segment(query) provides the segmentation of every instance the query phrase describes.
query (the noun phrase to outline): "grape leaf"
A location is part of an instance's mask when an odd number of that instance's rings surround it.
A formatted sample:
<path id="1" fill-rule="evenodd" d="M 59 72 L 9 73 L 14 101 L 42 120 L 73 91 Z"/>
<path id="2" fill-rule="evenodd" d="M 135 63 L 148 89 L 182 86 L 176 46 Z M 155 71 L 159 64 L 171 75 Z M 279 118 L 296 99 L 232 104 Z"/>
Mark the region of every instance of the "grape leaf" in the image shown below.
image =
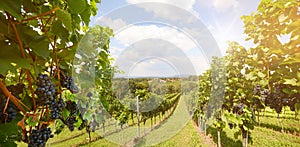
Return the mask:
<path id="1" fill-rule="evenodd" d="M 300 86 L 300 84 L 296 81 L 298 80 L 294 78 L 292 79 L 283 79 L 285 80 L 284 84 L 286 84 L 294 86 Z"/>
<path id="2" fill-rule="evenodd" d="M 66 28 L 67 29 L 70 31 L 72 31 L 72 23 L 71 14 L 64 10 L 60 10 L 56 11 L 57 18 L 62 21 L 62 22 Z"/>
<path id="3" fill-rule="evenodd" d="M 38 32 L 37 32 L 30 27 L 22 24 L 23 25 L 18 25 L 17 28 L 20 35 L 21 40 L 30 48 L 32 49 L 35 54 L 45 59 L 49 56 L 50 51 L 49 50 L 49 43 L 45 36 L 39 35 Z"/>
<path id="4" fill-rule="evenodd" d="M 45 59 L 49 56 L 50 51 L 49 48 L 49 44 L 48 40 L 44 37 L 42 36 L 40 36 L 31 41 L 28 45 L 33 51 L 35 53 L 39 56 Z"/>
<path id="5" fill-rule="evenodd" d="M 0 3 L 0 10 L 2 10 L 6 11 L 16 18 L 17 20 L 21 20 L 22 19 L 21 10 L 21 2 L 23 1 L 19 0 L 14 0 L 16 1 L 8 0 L 10 1 L 5 0 L 1 0 Z"/>
<path id="6" fill-rule="evenodd" d="M 35 6 L 32 2 L 31 0 L 23 0 L 22 2 L 24 10 L 26 10 L 28 12 L 37 12 L 37 7 L 35 7 Z"/>
<path id="7" fill-rule="evenodd" d="M 86 25 L 88 26 L 90 21 L 91 11 L 89 7 L 85 7 L 87 8 L 81 13 L 80 14 L 81 18 L 85 24 Z"/>
<path id="8" fill-rule="evenodd" d="M 52 28 L 51 28 L 53 33 L 57 34 L 60 38 L 61 39 L 63 40 L 61 41 L 66 41 L 67 43 L 69 35 L 68 30 L 67 30 L 63 27 L 62 26 L 62 22 L 60 21 L 55 21 L 52 26 Z"/>
<path id="9" fill-rule="evenodd" d="M 62 115 L 65 120 L 70 114 L 70 111 L 66 109 L 65 108 L 62 112 Z"/>
<path id="10" fill-rule="evenodd" d="M 0 63 L 1 67 L 0 70 L 0 74 L 6 75 L 7 71 L 16 72 L 17 67 L 18 69 L 18 63 L 23 62 L 21 61 L 25 59 L 23 59 L 19 50 L 16 44 L 15 43 L 11 43 L 9 46 L 4 40 L 0 40 L 0 47 L 1 45 L 0 53 Z M 17 65 L 12 65 L 12 63 L 16 63 Z"/>
<path id="11" fill-rule="evenodd" d="M 19 114 L 18 114 L 15 119 L 11 122 L 10 123 L 0 124 L 0 145 L 4 146 L 2 147 L 11 146 L 16 146 L 16 145 L 15 141 L 19 140 L 19 141 L 21 140 L 21 136 L 22 132 L 21 131 L 21 127 L 15 125 L 24 117 Z"/>
<path id="12" fill-rule="evenodd" d="M 67 0 L 67 2 L 70 7 L 71 13 L 75 14 L 83 12 L 85 10 L 87 2 L 85 1 L 87 0 Z"/>

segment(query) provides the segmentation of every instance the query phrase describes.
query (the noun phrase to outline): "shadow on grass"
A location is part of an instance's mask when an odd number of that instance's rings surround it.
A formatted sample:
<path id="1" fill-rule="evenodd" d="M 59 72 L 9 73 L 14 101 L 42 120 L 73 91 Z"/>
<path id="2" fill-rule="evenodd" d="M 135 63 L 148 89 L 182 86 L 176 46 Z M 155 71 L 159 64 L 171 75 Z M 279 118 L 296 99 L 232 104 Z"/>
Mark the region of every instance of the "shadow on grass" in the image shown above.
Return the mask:
<path id="1" fill-rule="evenodd" d="M 221 133 L 221 143 L 223 147 L 242 147 L 242 142 L 239 140 L 235 140 L 227 136 L 225 132 L 223 130 Z M 218 141 L 217 134 L 217 129 L 212 127 L 209 127 L 207 130 L 207 132 L 213 136 L 213 140 L 217 145 Z"/>
<path id="2" fill-rule="evenodd" d="M 143 138 L 138 139 L 137 137 L 137 140 L 134 140 L 135 144 L 134 143 L 134 147 L 138 147 L 145 146 L 146 140 Z"/>
<path id="3" fill-rule="evenodd" d="M 260 123 L 260 126 L 258 127 L 262 127 L 274 130 L 275 131 L 281 132 L 281 126 L 277 125 L 264 123 Z M 297 130 L 295 129 L 297 128 L 287 127 L 289 128 L 285 127 L 283 128 L 284 130 L 284 132 L 292 134 L 297 134 L 295 135 L 300 136 L 300 132 Z M 258 126 L 257 124 L 256 126 Z"/>

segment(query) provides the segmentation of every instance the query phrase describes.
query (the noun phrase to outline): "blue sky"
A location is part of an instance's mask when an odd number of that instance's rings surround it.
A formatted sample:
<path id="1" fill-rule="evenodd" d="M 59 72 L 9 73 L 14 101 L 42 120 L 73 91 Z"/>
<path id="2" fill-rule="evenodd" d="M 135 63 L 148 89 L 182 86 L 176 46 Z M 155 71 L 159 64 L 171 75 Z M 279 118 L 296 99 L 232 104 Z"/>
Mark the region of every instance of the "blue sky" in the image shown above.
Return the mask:
<path id="1" fill-rule="evenodd" d="M 208 68 L 211 54 L 218 54 L 213 51 L 211 51 L 206 44 L 216 42 L 216 43 L 221 54 L 224 55 L 227 47 L 227 41 L 237 41 L 246 47 L 251 47 L 253 43 L 244 41 L 243 28 L 243 23 L 240 18 L 243 15 L 248 15 L 255 12 L 260 0 L 103 0 L 98 6 L 98 12 L 97 16 L 93 17 L 91 21 L 91 25 L 99 24 L 103 26 L 110 26 L 114 31 L 116 36 L 111 39 L 110 50 L 112 55 L 116 61 L 114 64 L 124 71 L 127 76 L 166 76 L 182 74 L 199 74 Z M 210 33 L 202 34 L 202 42 L 192 33 L 205 30 L 208 29 L 215 41 L 208 41 L 210 38 Z M 145 2 L 154 2 L 158 4 L 152 5 L 142 4 Z M 197 23 L 193 23 L 196 21 L 201 21 L 205 28 Z M 180 68 L 183 67 L 189 67 L 192 65 L 193 69 Z M 188 16 L 184 11 L 189 12 Z M 184 55 L 176 54 L 180 52 Z"/>

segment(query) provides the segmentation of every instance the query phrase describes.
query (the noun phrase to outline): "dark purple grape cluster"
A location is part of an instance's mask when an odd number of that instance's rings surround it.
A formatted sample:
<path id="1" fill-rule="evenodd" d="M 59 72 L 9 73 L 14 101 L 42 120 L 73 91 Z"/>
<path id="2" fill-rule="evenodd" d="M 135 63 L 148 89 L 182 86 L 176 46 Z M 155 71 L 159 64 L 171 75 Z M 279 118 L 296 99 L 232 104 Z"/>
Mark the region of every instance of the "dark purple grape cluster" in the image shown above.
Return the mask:
<path id="1" fill-rule="evenodd" d="M 277 113 L 281 113 L 282 109 L 284 105 L 283 99 L 284 100 L 287 96 L 283 91 L 284 85 L 280 85 L 276 84 L 274 86 L 274 91 L 269 93 L 268 97 L 265 100 L 265 104 L 269 106 L 270 106 L 271 109 L 275 109 Z"/>
<path id="2" fill-rule="evenodd" d="M 8 103 L 6 110 L 4 111 L 5 106 L 8 99 L 7 98 L 1 90 L 0 91 L 0 122 L 3 123 L 10 122 L 16 117 L 18 110 L 14 104 L 10 101 Z M 19 94 L 23 93 L 24 84 L 17 84 L 15 85 L 11 85 L 6 88 L 11 92 L 12 96 L 13 95 L 17 98 L 19 98 Z"/>
<path id="3" fill-rule="evenodd" d="M 0 117 L 1 123 L 11 122 L 14 118 L 16 118 L 17 111 L 15 105 L 11 102 L 9 101 L 8 105 L 5 111 L 4 110 L 7 100 L 7 99 L 4 95 L 0 95 L 0 102 L 1 100 L 0 107 Z"/>
<path id="4" fill-rule="evenodd" d="M 32 130 L 32 131 L 29 137 L 29 142 L 28 147 L 45 147 L 46 143 L 48 140 L 48 139 L 53 137 L 53 134 L 50 133 L 52 133 L 50 129 L 51 128 L 47 128 L 45 127 L 39 130 L 36 129 Z"/>
<path id="5" fill-rule="evenodd" d="M 295 94 L 290 97 L 293 97 L 289 100 L 287 105 L 290 107 L 291 111 L 295 111 L 295 105 L 296 103 L 300 103 L 300 94 Z"/>
<path id="6" fill-rule="evenodd" d="M 72 131 L 74 130 L 74 124 L 77 123 L 77 119 L 76 117 L 79 113 L 78 107 L 77 107 L 76 103 L 72 101 L 68 101 L 66 107 L 69 112 L 70 110 L 70 113 L 68 117 L 64 120 L 63 119 L 64 124 L 68 126 L 69 130 Z"/>
<path id="7" fill-rule="evenodd" d="M 38 104 L 42 106 L 49 105 L 55 101 L 56 97 L 56 92 L 54 84 L 52 82 L 51 78 L 46 74 L 39 74 L 37 78 L 38 81 L 36 85 L 38 86 L 38 87 L 35 92 L 38 97 L 37 101 L 37 105 Z"/>
<path id="8" fill-rule="evenodd" d="M 51 119 L 59 119 L 61 117 L 61 113 L 64 108 L 66 105 L 66 103 L 62 100 L 64 99 L 60 98 L 56 101 L 52 101 L 51 105 L 50 103 L 51 117 L 50 115 Z"/>
<path id="9" fill-rule="evenodd" d="M 38 97 L 37 102 L 38 105 L 43 106 L 48 106 L 50 109 L 51 115 L 51 119 L 59 119 L 61 116 L 61 112 L 64 108 L 66 105 L 62 98 L 57 99 L 57 93 L 55 87 L 55 86 L 52 82 L 51 78 L 46 74 L 39 74 L 37 79 L 38 79 L 37 85 L 38 87 L 36 91 L 34 92 L 36 93 Z"/>
<path id="10" fill-rule="evenodd" d="M 265 106 L 264 107 L 263 103 L 269 94 L 268 89 L 262 89 L 262 88 L 260 84 L 256 84 L 254 87 L 252 100 L 253 106 L 257 109 L 263 109 Z"/>
<path id="11" fill-rule="evenodd" d="M 261 90 L 260 93 L 262 101 L 265 101 L 270 93 L 271 92 L 267 89 L 263 89 L 265 90 Z"/>
<path id="12" fill-rule="evenodd" d="M 70 131 L 73 131 L 75 127 L 74 124 L 77 123 L 77 120 L 75 115 L 72 115 L 68 117 L 67 118 L 65 121 L 65 123 L 68 127 Z"/>
<path id="13" fill-rule="evenodd" d="M 259 95 L 261 91 L 261 85 L 260 84 L 256 84 L 254 87 L 253 93 L 255 94 L 253 95 Z"/>
<path id="14" fill-rule="evenodd" d="M 242 103 L 240 103 L 233 106 L 233 113 L 237 114 L 238 115 L 242 115 L 244 113 L 244 109 L 245 105 Z"/>
<path id="15" fill-rule="evenodd" d="M 266 99 L 265 100 L 265 104 L 269 106 L 271 107 L 269 108 L 275 109 L 277 113 L 281 113 L 283 106 L 289 106 L 292 111 L 295 111 L 295 104 L 298 102 L 300 102 L 300 94 L 296 93 L 296 94 L 289 95 L 284 92 L 284 89 L 288 89 L 287 85 L 281 84 L 274 84 L 274 90 L 273 92 L 269 92 L 265 95 L 268 95 Z"/>
<path id="16" fill-rule="evenodd" d="M 77 86 L 75 85 L 73 77 L 69 76 L 62 76 L 60 79 L 61 86 L 68 89 L 69 90 L 73 93 L 78 93 L 79 90 Z"/>

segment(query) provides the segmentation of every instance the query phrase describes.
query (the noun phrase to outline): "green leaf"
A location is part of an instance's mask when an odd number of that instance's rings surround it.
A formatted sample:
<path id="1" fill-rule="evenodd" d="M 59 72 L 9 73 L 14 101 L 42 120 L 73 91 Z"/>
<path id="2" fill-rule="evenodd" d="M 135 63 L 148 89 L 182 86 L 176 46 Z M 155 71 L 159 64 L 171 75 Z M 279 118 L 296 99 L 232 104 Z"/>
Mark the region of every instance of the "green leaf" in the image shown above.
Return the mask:
<path id="1" fill-rule="evenodd" d="M 0 63 L 1 67 L 0 70 L 0 74 L 1 74 L 5 75 L 8 71 L 15 72 L 16 72 L 16 69 L 18 69 L 18 65 L 12 65 L 12 63 L 18 63 L 22 60 L 24 60 L 21 55 L 20 51 L 17 45 L 13 41 L 9 46 L 4 40 L 0 40 L 0 47 L 1 45 L 0 54 Z"/>
<path id="2" fill-rule="evenodd" d="M 245 75 L 246 79 L 249 80 L 256 80 L 258 78 L 253 74 L 255 73 L 251 72 L 250 73 Z"/>
<path id="3" fill-rule="evenodd" d="M 300 83 L 297 82 L 297 79 L 293 78 L 294 79 L 283 79 L 285 80 L 284 84 L 295 86 L 300 86 Z"/>
<path id="4" fill-rule="evenodd" d="M 21 24 L 23 25 L 18 25 L 17 28 L 20 35 L 21 40 L 30 48 L 32 49 L 35 54 L 39 56 L 44 58 L 44 59 L 48 57 L 50 52 L 49 47 L 49 42 L 46 38 L 46 37 L 41 35 L 30 27 L 25 25 L 26 24 Z"/>
<path id="5" fill-rule="evenodd" d="M 77 119 L 77 122 L 73 125 L 77 128 L 79 128 L 82 123 L 83 123 L 82 119 Z"/>
<path id="6" fill-rule="evenodd" d="M 259 84 L 263 86 L 267 85 L 268 84 L 268 80 L 264 79 L 263 79 L 259 81 Z"/>
<path id="7" fill-rule="evenodd" d="M 241 133 L 239 132 L 235 132 L 234 135 L 234 137 L 236 140 Z"/>
<path id="8" fill-rule="evenodd" d="M 260 78 L 264 78 L 266 75 L 261 72 L 258 72 L 257 74 Z"/>
<path id="9" fill-rule="evenodd" d="M 74 14 L 83 12 L 86 8 L 87 2 L 86 0 L 67 0 L 67 2 L 70 7 L 71 13 L 72 13 Z"/>
<path id="10" fill-rule="evenodd" d="M 31 0 L 22 0 L 22 2 L 24 10 L 26 10 L 28 12 L 37 12 L 37 8 L 33 3 Z"/>
<path id="11" fill-rule="evenodd" d="M 69 111 L 66 109 L 65 108 L 62 112 L 62 117 L 65 119 L 70 115 L 70 111 Z"/>
<path id="12" fill-rule="evenodd" d="M 81 18 L 85 24 L 86 25 L 88 26 L 90 21 L 91 11 L 89 7 L 85 7 L 87 8 L 81 13 L 80 14 Z"/>
<path id="13" fill-rule="evenodd" d="M 8 34 L 9 30 L 8 29 L 8 21 L 7 21 L 5 16 L 1 13 L 0 14 L 0 29 L 1 27 L 0 32 L 2 34 Z"/>
<path id="14" fill-rule="evenodd" d="M 69 39 L 68 40 L 69 36 L 69 33 L 67 29 L 63 27 L 62 26 L 62 22 L 60 21 L 55 21 L 52 26 L 52 32 L 58 35 L 62 41 L 66 41 L 66 43 Z"/>
<path id="15" fill-rule="evenodd" d="M 287 88 L 282 89 L 283 92 L 287 94 L 292 94 L 293 93 L 291 89 Z"/>
<path id="16" fill-rule="evenodd" d="M 1 67 L 0 70 L 0 74 L 5 75 L 6 75 L 8 71 L 16 72 L 16 68 L 9 63 L 11 62 L 6 61 L 8 60 L 2 59 L 0 57 L 0 63 Z"/>
<path id="17" fill-rule="evenodd" d="M 2 10 L 6 11 L 16 18 L 18 20 L 22 20 L 21 9 L 21 5 L 22 1 L 20 0 L 0 0 L 0 10 Z"/>
<path id="18" fill-rule="evenodd" d="M 49 44 L 48 40 L 44 37 L 43 36 L 39 36 L 35 38 L 27 45 L 33 50 L 33 51 L 35 54 L 45 59 L 48 57 L 49 57 L 50 52 L 49 48 Z"/>
<path id="19" fill-rule="evenodd" d="M 34 116 L 28 116 L 30 117 L 26 119 L 26 122 L 28 125 L 33 127 L 36 126 L 39 120 L 40 119 L 36 119 L 33 121 Z"/>
<path id="20" fill-rule="evenodd" d="M 17 67 L 19 67 L 29 69 L 31 68 L 30 61 L 26 59 L 22 58 L 16 58 L 18 59 L 13 62 L 14 63 L 15 63 Z"/>
<path id="21" fill-rule="evenodd" d="M 92 119 L 92 113 L 88 111 L 86 113 L 85 111 L 83 118 L 88 120 L 89 121 L 93 120 Z"/>
<path id="22" fill-rule="evenodd" d="M 16 125 L 18 121 L 19 121 L 23 118 L 22 117 L 21 115 L 17 115 L 16 119 L 15 119 L 11 122 L 10 123 L 0 124 L 1 131 L 0 132 L 0 145 L 4 147 L 17 146 L 15 142 L 17 141 L 15 140 L 21 140 L 21 136 L 22 132 L 21 131 L 21 127 L 20 127 Z"/>
<path id="23" fill-rule="evenodd" d="M 62 21 L 62 22 L 66 28 L 67 30 L 72 31 L 72 23 L 71 14 L 64 10 L 58 10 L 57 12 L 56 10 L 56 15 L 58 19 Z"/>

